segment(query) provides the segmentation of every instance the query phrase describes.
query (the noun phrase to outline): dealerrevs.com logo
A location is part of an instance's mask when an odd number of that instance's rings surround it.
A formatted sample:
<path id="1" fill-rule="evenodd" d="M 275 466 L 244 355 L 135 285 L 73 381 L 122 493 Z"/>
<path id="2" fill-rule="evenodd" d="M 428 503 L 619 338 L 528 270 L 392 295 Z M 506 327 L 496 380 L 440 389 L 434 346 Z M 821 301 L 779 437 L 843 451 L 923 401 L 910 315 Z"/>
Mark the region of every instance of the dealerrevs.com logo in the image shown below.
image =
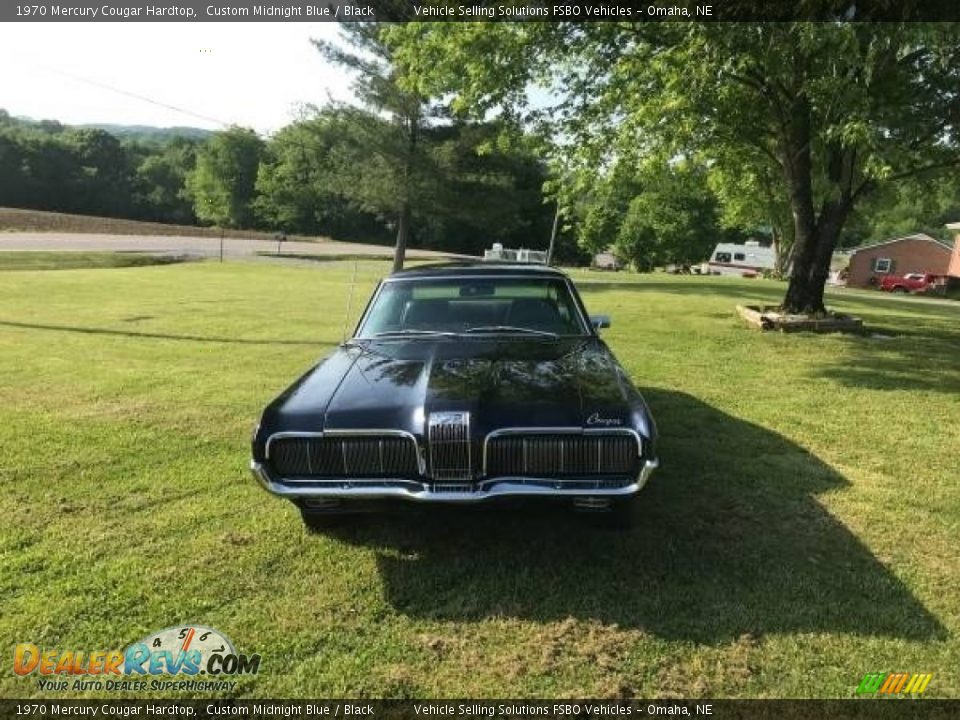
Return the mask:
<path id="1" fill-rule="evenodd" d="M 19 676 L 36 677 L 38 689 L 52 691 L 118 691 L 122 692 L 168 690 L 231 690 L 236 684 L 232 677 L 258 674 L 261 656 L 238 653 L 229 639 L 215 629 L 197 625 L 171 627 L 149 635 L 121 650 L 83 650 L 42 648 L 33 643 L 18 643 L 14 651 L 14 673 Z"/>

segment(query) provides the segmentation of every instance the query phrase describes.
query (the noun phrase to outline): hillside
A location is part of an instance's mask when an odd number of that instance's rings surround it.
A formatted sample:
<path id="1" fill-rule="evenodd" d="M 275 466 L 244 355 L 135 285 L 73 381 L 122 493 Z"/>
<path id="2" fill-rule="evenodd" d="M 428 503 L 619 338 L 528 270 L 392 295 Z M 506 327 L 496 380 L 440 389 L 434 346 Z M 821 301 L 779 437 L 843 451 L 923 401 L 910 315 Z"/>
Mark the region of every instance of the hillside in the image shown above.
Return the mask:
<path id="1" fill-rule="evenodd" d="M 4 123 L 34 127 L 48 131 L 73 128 L 103 130 L 119 138 L 126 138 L 153 141 L 166 141 L 176 138 L 183 138 L 191 140 L 202 141 L 208 138 L 214 131 L 206 129 L 187 126 L 162 127 L 147 125 L 130 125 L 111 123 L 87 123 L 75 124 L 63 123 L 54 119 L 37 119 L 26 116 L 12 115 L 0 107 L 0 124 Z"/>
<path id="2" fill-rule="evenodd" d="M 176 138 L 183 138 L 200 141 L 207 139 L 215 131 L 200 128 L 185 126 L 161 127 L 142 125 L 125 125 L 105 123 L 92 123 L 73 126 L 74 127 L 104 130 L 118 137 L 165 141 Z"/>

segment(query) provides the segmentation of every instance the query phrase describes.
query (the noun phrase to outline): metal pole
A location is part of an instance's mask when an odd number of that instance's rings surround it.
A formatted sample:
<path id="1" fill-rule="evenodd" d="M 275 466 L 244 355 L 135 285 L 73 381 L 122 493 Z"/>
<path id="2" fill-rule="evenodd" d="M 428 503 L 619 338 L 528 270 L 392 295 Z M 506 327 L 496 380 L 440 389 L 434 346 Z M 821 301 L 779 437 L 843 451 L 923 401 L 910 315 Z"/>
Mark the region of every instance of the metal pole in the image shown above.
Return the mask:
<path id="1" fill-rule="evenodd" d="M 342 341 L 345 342 L 346 340 L 347 329 L 349 321 L 350 313 L 352 306 L 352 301 L 356 279 L 358 263 L 356 259 L 354 262 L 353 273 L 351 281 L 351 285 L 348 297 L 348 300 L 343 327 L 343 337 Z"/>
<path id="2" fill-rule="evenodd" d="M 224 230 L 221 226 L 220 231 L 220 235 L 219 256 L 219 260 L 222 264 L 224 253 Z"/>
<path id="3" fill-rule="evenodd" d="M 551 265 L 554 252 L 556 238 L 558 231 L 558 227 L 561 213 L 559 201 L 557 203 L 555 215 L 553 222 L 548 250 L 546 260 L 546 265 Z"/>

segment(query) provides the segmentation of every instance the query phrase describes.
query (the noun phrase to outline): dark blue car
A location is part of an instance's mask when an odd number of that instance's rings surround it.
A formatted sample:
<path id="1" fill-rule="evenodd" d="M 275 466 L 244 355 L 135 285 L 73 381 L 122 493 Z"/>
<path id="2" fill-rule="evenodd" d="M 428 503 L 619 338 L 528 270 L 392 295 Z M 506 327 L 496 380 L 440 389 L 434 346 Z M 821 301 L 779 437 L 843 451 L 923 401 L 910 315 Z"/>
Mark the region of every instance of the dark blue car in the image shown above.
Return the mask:
<path id="1" fill-rule="evenodd" d="M 609 324 L 605 317 L 589 317 L 569 277 L 547 266 L 484 264 L 433 265 L 394 273 L 379 284 L 352 337 L 269 404 L 253 437 L 251 466 L 255 476 L 268 491 L 296 503 L 308 527 L 317 528 L 336 515 L 384 507 L 394 501 L 422 503 L 474 503 L 513 498 L 560 500 L 579 510 L 601 513 L 616 523 L 629 522 L 633 500 L 658 464 L 655 448 L 656 428 L 645 402 L 596 330 Z"/>

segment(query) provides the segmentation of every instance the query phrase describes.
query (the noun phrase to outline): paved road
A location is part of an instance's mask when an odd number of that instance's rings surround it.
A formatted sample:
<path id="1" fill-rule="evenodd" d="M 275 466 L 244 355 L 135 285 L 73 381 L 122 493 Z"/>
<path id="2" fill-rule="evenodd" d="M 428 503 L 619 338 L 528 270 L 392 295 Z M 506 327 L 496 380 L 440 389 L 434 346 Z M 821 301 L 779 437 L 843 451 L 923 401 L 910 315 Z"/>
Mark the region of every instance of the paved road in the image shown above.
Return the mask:
<path id="1" fill-rule="evenodd" d="M 79 233 L 16 233 L 0 233 L 0 250 L 95 251 L 140 251 L 158 254 L 188 254 L 206 256 L 218 256 L 220 251 L 220 238 L 200 237 L 93 234 Z M 287 241 L 282 244 L 282 254 L 319 256 L 340 255 L 360 255 L 374 257 L 392 257 L 392 247 L 332 241 L 313 242 Z M 228 236 L 224 242 L 224 256 L 234 258 L 256 258 L 258 253 L 276 253 L 277 241 L 234 238 Z M 427 250 L 409 249 L 406 255 L 410 258 L 464 258 L 469 257 Z"/>

